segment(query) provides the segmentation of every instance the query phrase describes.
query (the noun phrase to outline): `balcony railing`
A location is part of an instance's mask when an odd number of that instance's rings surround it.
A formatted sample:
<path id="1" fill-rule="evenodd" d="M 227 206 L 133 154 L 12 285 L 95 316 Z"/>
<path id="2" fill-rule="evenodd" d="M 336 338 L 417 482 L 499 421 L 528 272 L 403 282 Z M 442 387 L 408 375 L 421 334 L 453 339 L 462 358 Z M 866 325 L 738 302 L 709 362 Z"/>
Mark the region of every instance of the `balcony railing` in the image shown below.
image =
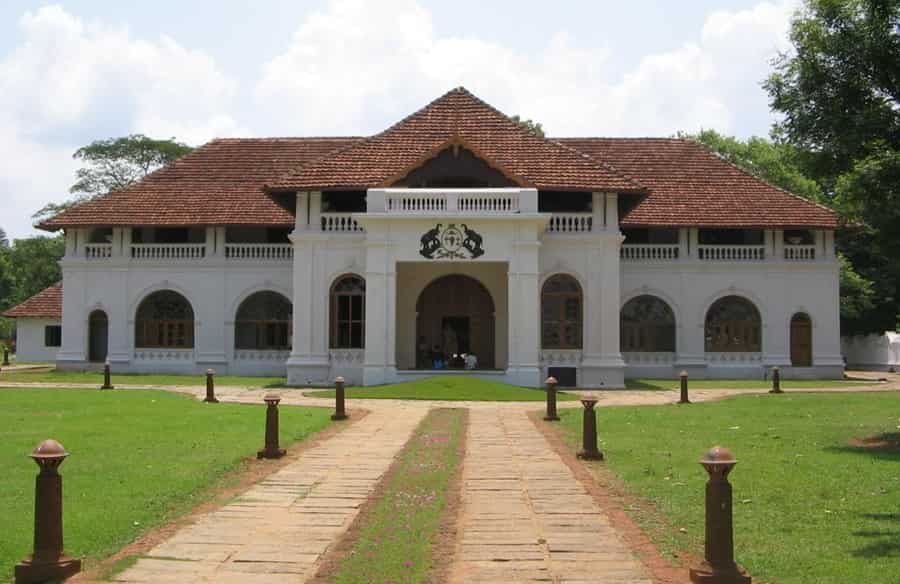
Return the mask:
<path id="1" fill-rule="evenodd" d="M 399 188 L 395 189 L 370 189 L 367 198 L 367 212 L 372 213 L 380 213 L 414 215 L 501 215 L 537 212 L 537 191 L 533 189 L 505 188 L 487 189 L 428 189 Z"/>
<path id="2" fill-rule="evenodd" d="M 679 244 L 628 244 L 622 246 L 620 254 L 621 259 L 627 261 L 670 261 L 679 259 Z"/>
<path id="3" fill-rule="evenodd" d="M 816 259 L 816 245 L 787 245 L 784 249 L 784 259 L 790 261 L 811 261 Z"/>
<path id="4" fill-rule="evenodd" d="M 554 213 L 551 217 L 547 227 L 546 231 L 550 233 L 582 233 L 592 231 L 593 223 L 593 217 L 592 213 Z"/>
<path id="5" fill-rule="evenodd" d="M 233 243 L 225 245 L 225 255 L 228 260 L 272 261 L 287 261 L 293 258 L 293 244 L 239 244 Z"/>
<path id="6" fill-rule="evenodd" d="M 191 260 L 205 258 L 206 244 L 131 244 L 131 257 L 136 260 Z"/>
<path id="7" fill-rule="evenodd" d="M 354 233 L 362 233 L 365 231 L 349 213 L 323 213 L 321 216 L 321 227 L 322 231 L 329 232 Z"/>
<path id="8" fill-rule="evenodd" d="M 85 256 L 89 261 L 104 260 L 111 258 L 112 254 L 112 244 L 85 244 Z"/>
<path id="9" fill-rule="evenodd" d="M 761 245 L 698 245 L 698 255 L 699 259 L 709 261 L 761 261 L 765 260 L 765 246 Z"/>

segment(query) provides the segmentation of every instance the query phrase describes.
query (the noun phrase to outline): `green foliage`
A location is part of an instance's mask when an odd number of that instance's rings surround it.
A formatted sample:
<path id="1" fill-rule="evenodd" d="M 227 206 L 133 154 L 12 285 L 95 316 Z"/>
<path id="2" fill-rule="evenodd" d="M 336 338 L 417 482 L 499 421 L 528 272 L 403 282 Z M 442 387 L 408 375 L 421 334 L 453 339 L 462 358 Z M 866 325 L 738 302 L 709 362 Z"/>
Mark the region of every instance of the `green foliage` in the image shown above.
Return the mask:
<path id="1" fill-rule="evenodd" d="M 540 137 L 546 137 L 541 123 L 528 119 L 524 119 L 517 115 L 514 115 L 509 118 L 522 128 Z"/>
<path id="2" fill-rule="evenodd" d="M 702 389 L 711 389 L 722 390 L 733 389 L 737 390 L 750 389 L 769 390 L 773 384 L 770 380 L 756 379 L 689 379 L 689 390 Z M 783 389 L 811 389 L 856 387 L 878 383 L 860 380 L 827 380 L 819 379 L 811 380 L 785 379 L 780 382 Z M 680 379 L 674 377 L 667 379 L 626 379 L 626 389 L 643 390 L 668 391 L 680 389 Z"/>
<path id="3" fill-rule="evenodd" d="M 155 139 L 139 134 L 96 141 L 77 150 L 72 157 L 83 162 L 85 166 L 76 171 L 76 181 L 70 188 L 70 192 L 78 196 L 62 203 L 50 203 L 34 214 L 34 218 L 43 219 L 54 215 L 79 203 L 126 187 L 140 180 L 152 172 L 190 152 L 192 148 L 173 139 L 163 140 Z"/>
<path id="4" fill-rule="evenodd" d="M 261 446 L 264 407 L 223 403 L 213 407 L 182 395 L 157 391 L 5 389 L 0 392 L 0 501 L 3 528 L 0 532 L 0 583 L 12 575 L 12 565 L 32 550 L 34 476 L 38 467 L 25 456 L 41 441 L 49 437 L 60 440 L 71 454 L 59 470 L 64 477 L 65 551 L 76 557 L 86 557 L 89 563 L 114 552 L 147 531 L 172 520 L 202 502 L 210 500 L 216 489 L 228 484 L 230 471 L 234 471 Z M 288 446 L 327 426 L 330 411 L 323 408 L 281 407 L 280 412 L 281 443 Z"/>
<path id="5" fill-rule="evenodd" d="M 765 84 L 773 109 L 784 116 L 773 132 L 779 139 L 800 149 L 804 171 L 818 182 L 855 229 L 841 236 L 837 243 L 861 279 L 872 281 L 874 305 L 841 324 L 845 333 L 880 332 L 894 326 L 900 319 L 900 246 L 896 233 L 900 232 L 900 195 L 898 191 L 900 172 L 900 0 L 808 0 L 791 24 L 792 52 L 781 55 L 775 62 L 775 70 Z"/>
<path id="6" fill-rule="evenodd" d="M 0 227 L 0 248 L 5 248 L 9 247 L 9 242 L 8 237 L 4 229 Z"/>
<path id="7" fill-rule="evenodd" d="M 900 393 L 869 393 L 861 394 L 797 394 L 750 396 L 684 406 L 599 407 L 600 447 L 608 457 L 603 465 L 625 482 L 627 489 L 655 503 L 656 513 L 631 504 L 627 508 L 667 555 L 685 550 L 702 557 L 704 533 L 703 492 L 707 475 L 697 461 L 706 450 L 717 444 L 731 448 L 739 462 L 729 477 L 734 489 L 735 558 L 749 569 L 754 582 L 837 584 L 894 584 L 900 571 L 897 535 L 897 510 L 900 506 L 899 453 L 896 447 L 853 446 L 850 441 L 883 435 L 898 437 Z M 580 446 L 581 411 L 561 409 L 562 427 L 572 450 Z"/>
<path id="8" fill-rule="evenodd" d="M 64 253 L 64 241 L 61 235 L 56 237 L 37 237 L 15 240 L 11 247 L 0 246 L 0 313 L 25 300 L 49 286 L 61 280 L 61 273 L 58 262 Z M 15 327 L 13 319 L 0 318 L 0 339 L 8 340 L 13 337 Z"/>
<path id="9" fill-rule="evenodd" d="M 48 371 L 0 372 L 0 384 L 6 382 L 71 384 L 75 386 L 83 384 L 99 386 L 104 378 L 102 372 L 63 371 L 52 369 Z M 113 370 L 113 382 L 117 385 L 131 385 L 147 387 L 184 387 L 205 385 L 205 374 L 196 375 L 119 373 Z M 248 388 L 261 388 L 282 387 L 286 381 L 284 377 L 261 377 L 216 375 L 215 379 L 217 386 L 224 386 Z"/>

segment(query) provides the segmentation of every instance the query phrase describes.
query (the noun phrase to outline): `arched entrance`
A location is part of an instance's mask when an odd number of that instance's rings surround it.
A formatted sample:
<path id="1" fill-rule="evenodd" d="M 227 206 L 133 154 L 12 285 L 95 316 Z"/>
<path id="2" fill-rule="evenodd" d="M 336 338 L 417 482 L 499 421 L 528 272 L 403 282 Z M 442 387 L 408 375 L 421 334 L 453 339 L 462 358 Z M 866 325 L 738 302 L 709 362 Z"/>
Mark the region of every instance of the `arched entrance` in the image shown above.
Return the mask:
<path id="1" fill-rule="evenodd" d="M 791 364 L 796 367 L 807 367 L 812 366 L 812 336 L 811 319 L 806 313 L 797 313 L 792 316 L 790 327 Z"/>
<path id="2" fill-rule="evenodd" d="M 94 310 L 89 317 L 89 362 L 103 362 L 106 360 L 108 351 L 108 319 L 106 313 L 101 310 Z"/>
<path id="3" fill-rule="evenodd" d="M 495 326 L 494 303 L 489 292 L 482 284 L 472 277 L 455 274 L 441 277 L 430 283 L 420 294 L 416 306 L 417 313 L 416 342 L 416 364 L 418 368 L 429 368 L 431 364 L 430 354 L 436 349 L 453 365 L 462 367 L 461 360 L 452 361 L 453 354 L 473 353 L 477 358 L 479 369 L 490 369 L 495 367 Z"/>

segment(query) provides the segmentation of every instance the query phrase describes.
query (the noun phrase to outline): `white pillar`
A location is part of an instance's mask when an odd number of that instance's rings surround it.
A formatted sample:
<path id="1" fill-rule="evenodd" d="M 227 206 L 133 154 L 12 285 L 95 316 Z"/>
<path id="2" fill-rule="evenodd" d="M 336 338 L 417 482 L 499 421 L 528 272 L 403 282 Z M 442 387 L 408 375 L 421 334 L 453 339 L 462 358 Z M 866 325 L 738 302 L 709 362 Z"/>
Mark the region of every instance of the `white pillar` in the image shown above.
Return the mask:
<path id="1" fill-rule="evenodd" d="M 608 193 L 605 195 L 606 203 L 606 229 L 618 232 L 619 228 L 618 207 L 618 195 L 614 193 Z"/>
<path id="2" fill-rule="evenodd" d="M 366 305 L 365 352 L 363 370 L 363 385 L 376 385 L 393 382 L 396 378 L 396 266 L 390 244 L 381 233 L 375 231 L 367 233 L 366 250 Z"/>
<path id="3" fill-rule="evenodd" d="M 620 250 L 623 237 L 617 232 L 604 234 L 591 244 L 587 288 L 584 299 L 585 310 L 584 321 L 584 345 L 581 372 L 581 386 L 595 388 L 624 387 L 624 371 L 625 365 L 620 352 L 620 312 L 621 296 L 620 273 Z"/>
<path id="4" fill-rule="evenodd" d="M 322 197 L 322 192 L 311 192 L 309 195 L 309 224 L 308 228 L 313 231 L 321 231 L 321 219 Z"/>
<path id="5" fill-rule="evenodd" d="M 288 383 L 292 385 L 329 384 L 329 355 L 327 349 L 327 335 L 321 331 L 321 322 L 329 317 L 326 309 L 323 314 L 321 302 L 327 302 L 327 284 L 322 282 L 317 264 L 321 263 L 321 235 L 305 230 L 301 231 L 299 226 L 290 236 L 294 246 L 293 275 L 293 336 L 292 351 L 287 363 Z"/>
<path id="6" fill-rule="evenodd" d="M 540 244 L 534 231 L 528 230 L 524 235 L 521 239 L 513 243 L 513 256 L 510 260 L 508 278 L 508 361 L 507 378 L 510 383 L 528 387 L 539 387 L 542 383 L 540 365 L 540 301 L 538 255 Z"/>

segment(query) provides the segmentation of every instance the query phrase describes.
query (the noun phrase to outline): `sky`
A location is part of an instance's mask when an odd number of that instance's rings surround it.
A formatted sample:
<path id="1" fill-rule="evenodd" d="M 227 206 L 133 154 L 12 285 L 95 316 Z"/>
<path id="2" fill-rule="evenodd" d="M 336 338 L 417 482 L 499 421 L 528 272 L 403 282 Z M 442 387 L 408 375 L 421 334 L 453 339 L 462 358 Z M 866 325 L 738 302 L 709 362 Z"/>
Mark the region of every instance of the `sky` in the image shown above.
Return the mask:
<path id="1" fill-rule="evenodd" d="M 137 133 L 199 145 L 215 137 L 264 136 L 368 135 L 380 131 L 460 84 L 502 111 L 540 121 L 550 136 L 663 136 L 709 128 L 740 137 L 767 135 L 773 119 L 762 84 L 777 53 L 789 50 L 788 25 L 799 0 L 642 0 L 618 1 L 374 0 L 157 0 L 150 2 L 85 0 L 54 3 L 4 0 L 0 5 L 0 222 L 11 239 L 35 235 L 31 215 L 48 202 L 66 200 L 78 165 L 71 153 L 91 141 Z"/>

